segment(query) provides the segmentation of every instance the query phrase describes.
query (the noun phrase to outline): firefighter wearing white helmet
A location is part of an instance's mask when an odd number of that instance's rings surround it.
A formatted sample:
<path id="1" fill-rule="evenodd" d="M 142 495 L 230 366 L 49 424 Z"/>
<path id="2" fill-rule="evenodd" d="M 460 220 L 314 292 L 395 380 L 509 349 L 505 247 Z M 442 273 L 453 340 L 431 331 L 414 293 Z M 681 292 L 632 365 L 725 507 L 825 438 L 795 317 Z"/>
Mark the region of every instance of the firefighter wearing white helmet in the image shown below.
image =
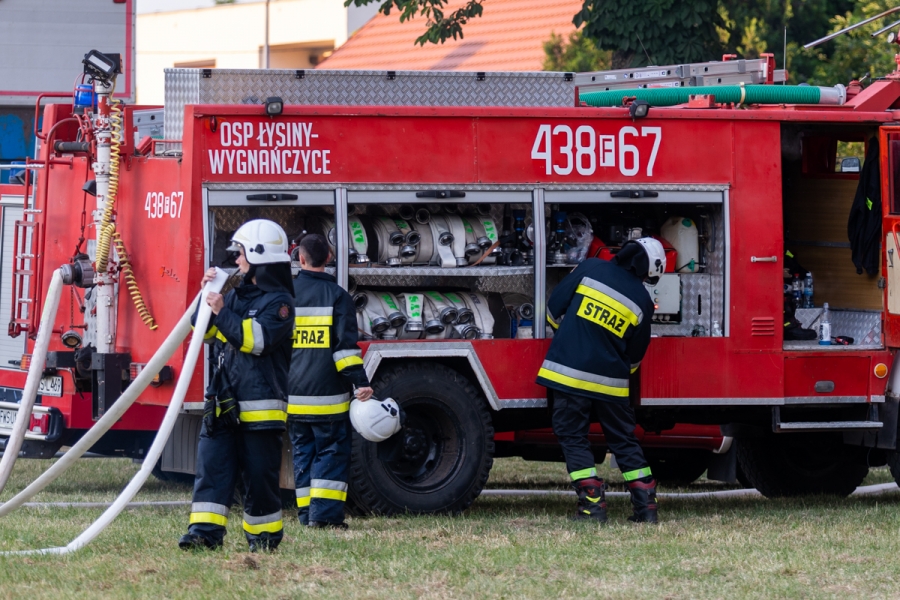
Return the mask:
<path id="1" fill-rule="evenodd" d="M 286 417 L 288 378 L 291 355 L 291 337 L 294 321 L 293 292 L 286 234 L 278 224 L 266 220 L 253 220 L 242 225 L 235 233 L 229 250 L 237 253 L 236 263 L 243 278 L 242 284 L 224 295 L 210 293 L 206 299 L 214 314 L 203 339 L 213 344 L 209 356 L 214 369 L 207 392 L 197 458 L 197 468 L 188 533 L 178 541 L 181 548 L 217 548 L 222 545 L 238 472 L 243 475 L 243 529 L 251 550 L 273 550 L 280 543 L 283 533 L 279 477 Z M 215 276 L 215 269 L 204 274 L 203 283 Z"/>
<path id="2" fill-rule="evenodd" d="M 592 414 L 599 419 L 609 448 L 615 457 L 631 494 L 633 513 L 629 521 L 657 523 L 656 483 L 635 435 L 635 415 L 629 404 L 629 377 L 637 370 L 650 342 L 654 304 L 644 285 L 644 281 L 656 281 L 666 270 L 666 257 L 661 243 L 653 237 L 627 241 L 610 262 L 594 258 L 585 260 L 555 287 L 548 301 L 547 318 L 555 333 L 547 355 L 538 373 L 537 382 L 547 387 L 552 404 L 553 429 L 559 440 L 571 480 L 578 497 L 574 518 L 606 522 L 607 515 L 603 480 L 598 477 L 588 435 Z"/>

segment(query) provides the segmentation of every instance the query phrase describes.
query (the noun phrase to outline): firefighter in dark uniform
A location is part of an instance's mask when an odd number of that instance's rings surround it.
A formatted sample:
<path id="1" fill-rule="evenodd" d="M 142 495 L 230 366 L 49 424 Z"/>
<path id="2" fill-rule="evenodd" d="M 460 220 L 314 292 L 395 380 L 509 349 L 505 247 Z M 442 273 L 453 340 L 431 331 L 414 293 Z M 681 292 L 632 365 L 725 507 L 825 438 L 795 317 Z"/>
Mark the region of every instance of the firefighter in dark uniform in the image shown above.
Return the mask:
<path id="1" fill-rule="evenodd" d="M 598 477 L 588 435 L 592 412 L 597 417 L 631 494 L 634 512 L 629 521 L 657 523 L 656 483 L 635 435 L 635 415 L 629 404 L 629 376 L 636 371 L 649 345 L 654 304 L 642 282 L 647 279 L 654 283 L 665 270 L 665 252 L 660 242 L 651 237 L 626 242 L 612 261 L 586 259 L 555 287 L 548 301 L 547 319 L 556 331 L 546 358 L 539 371 L 537 382 L 551 390 L 553 401 L 553 429 L 559 440 L 578 499 L 574 518 L 606 522 L 605 483 Z"/>
<path id="2" fill-rule="evenodd" d="M 242 285 L 224 295 L 210 293 L 207 299 L 214 315 L 204 337 L 214 345 L 211 357 L 213 372 L 207 392 L 197 457 L 197 467 L 188 533 L 178 541 L 181 549 L 221 547 L 239 471 L 243 478 L 243 528 L 251 551 L 276 549 L 283 536 L 279 475 L 282 456 L 282 438 L 286 423 L 287 389 L 293 322 L 293 295 L 287 237 L 281 227 L 269 220 L 248 221 L 235 232 L 229 251 L 240 252 L 236 262 L 243 277 Z M 212 268 L 203 278 L 204 284 L 215 276 Z"/>
<path id="3" fill-rule="evenodd" d="M 357 344 L 358 330 L 355 305 L 350 295 L 337 284 L 334 277 L 324 272 L 330 254 L 326 238 L 317 234 L 307 234 L 299 241 L 299 260 L 301 269 L 294 281 L 295 309 L 295 329 L 289 381 L 288 427 L 292 444 L 298 515 L 301 524 L 316 528 L 346 528 L 344 509 L 347 493 L 351 447 L 350 402 L 353 389 L 358 400 L 367 401 L 373 392 L 363 367 L 361 352 Z"/>

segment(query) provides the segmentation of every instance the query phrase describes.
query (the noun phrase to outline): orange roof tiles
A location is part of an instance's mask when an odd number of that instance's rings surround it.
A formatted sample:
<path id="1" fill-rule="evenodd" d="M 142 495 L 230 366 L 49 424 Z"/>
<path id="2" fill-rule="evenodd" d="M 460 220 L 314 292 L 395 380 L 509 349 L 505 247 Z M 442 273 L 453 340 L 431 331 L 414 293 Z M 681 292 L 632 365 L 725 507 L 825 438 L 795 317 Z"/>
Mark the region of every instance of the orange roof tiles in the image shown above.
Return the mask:
<path id="1" fill-rule="evenodd" d="M 572 18 L 582 8 L 582 0 L 483 0 L 484 14 L 471 20 L 463 28 L 464 38 L 438 44 L 414 45 L 415 39 L 425 31 L 426 19 L 420 16 L 404 23 L 399 22 L 399 13 L 395 8 L 389 16 L 379 13 L 317 67 L 323 69 L 423 70 L 506 71 L 537 71 L 542 69 L 545 57 L 542 44 L 550 38 L 550 34 L 567 35 L 574 30 Z M 464 0 L 451 0 L 444 14 L 448 14 L 463 4 Z"/>

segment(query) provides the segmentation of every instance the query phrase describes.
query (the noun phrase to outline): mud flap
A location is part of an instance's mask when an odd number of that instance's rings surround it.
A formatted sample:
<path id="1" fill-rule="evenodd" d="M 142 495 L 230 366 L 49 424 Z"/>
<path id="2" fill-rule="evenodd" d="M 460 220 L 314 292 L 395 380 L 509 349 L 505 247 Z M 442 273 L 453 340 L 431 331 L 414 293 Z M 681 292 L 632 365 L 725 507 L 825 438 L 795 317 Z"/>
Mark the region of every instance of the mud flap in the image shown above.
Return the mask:
<path id="1" fill-rule="evenodd" d="M 713 454 L 708 467 L 707 474 L 707 479 L 732 483 L 737 483 L 737 462 L 735 445 L 733 442 L 727 452 L 719 454 Z"/>

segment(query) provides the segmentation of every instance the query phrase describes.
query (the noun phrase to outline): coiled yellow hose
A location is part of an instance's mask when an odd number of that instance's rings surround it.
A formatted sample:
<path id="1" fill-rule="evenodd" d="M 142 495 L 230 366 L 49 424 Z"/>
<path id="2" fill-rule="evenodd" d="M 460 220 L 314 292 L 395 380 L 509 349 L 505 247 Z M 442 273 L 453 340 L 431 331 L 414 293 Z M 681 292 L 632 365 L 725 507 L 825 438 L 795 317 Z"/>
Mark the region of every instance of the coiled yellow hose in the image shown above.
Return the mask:
<path id="1" fill-rule="evenodd" d="M 115 243 L 119 259 L 119 269 L 129 293 L 142 321 L 151 330 L 157 329 L 157 325 L 145 303 L 135 278 L 132 267 L 121 236 L 116 230 L 112 220 L 118 188 L 120 149 L 122 139 L 123 121 L 120 102 L 111 98 L 110 115 L 110 123 L 111 135 L 109 188 L 101 221 L 96 251 L 96 267 L 98 273 L 105 273 L 108 269 L 110 245 Z"/>
<path id="2" fill-rule="evenodd" d="M 155 330 L 157 326 L 149 310 L 145 304 L 137 283 L 121 235 L 115 231 L 112 235 L 119 258 L 120 270 L 122 277 L 135 306 L 137 309 L 142 320 L 151 330 Z M 122 281 L 120 278 L 120 286 Z"/>

